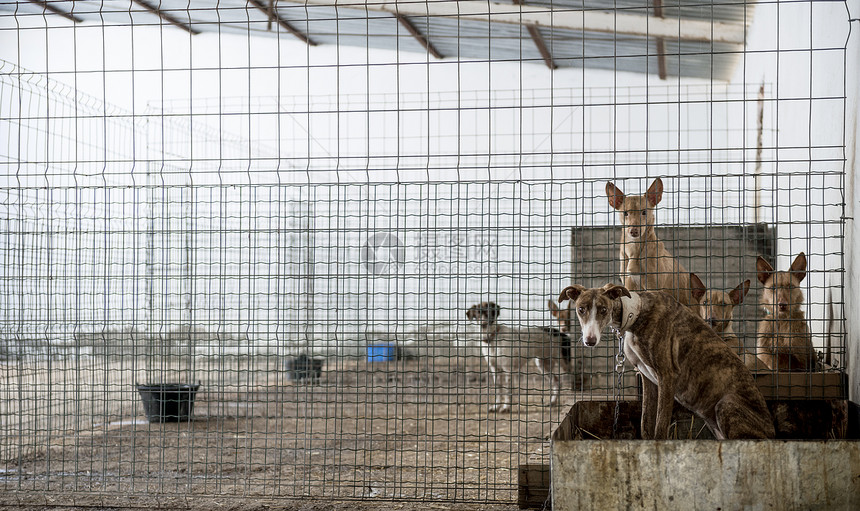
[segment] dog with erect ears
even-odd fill
[[[802,307],[804,296],[799,284],[805,279],[807,263],[805,254],[801,252],[792,263],[788,271],[774,271],[773,267],[763,258],[759,256],[756,264],[758,281],[763,285],[763,291],[760,297],[760,304],[767,316],[759,321],[757,341],[757,356],[771,369],[782,371],[813,371],[818,369],[817,356],[813,348],[810,331]]]
[[[765,364],[753,353],[746,350],[743,344],[733,330],[733,310],[742,303],[750,288],[750,280],[746,280],[730,291],[708,289],[695,273],[690,273],[693,300],[697,304],[693,309],[723,340],[741,359],[747,368],[753,371],[766,368]]]
[[[631,291],[640,290],[656,291],[661,290],[667,292],[683,305],[693,305],[690,287],[689,273],[679,261],[675,259],[658,237],[655,230],[655,208],[662,201],[663,185],[662,181],[658,176],[643,195],[626,195],[611,182],[606,183],[605,191],[611,207],[617,211],[623,227],[620,238],[620,274],[625,287]]]

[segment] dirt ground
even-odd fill
[[[198,394],[192,421],[181,423],[147,423],[140,405],[129,404],[130,415],[82,432],[49,439],[45,448],[19,459],[6,460],[0,468],[0,506],[30,508],[75,506],[92,508],[293,509],[321,510],[346,509],[514,509],[517,495],[517,467],[545,441],[567,406],[548,407],[547,383],[532,367],[515,388],[513,413],[497,414],[486,410],[494,397],[485,363],[475,356],[441,361],[426,357],[389,363],[329,362],[319,383],[286,381],[284,373],[274,374],[269,381],[250,384],[205,384]],[[577,396],[566,379],[562,402],[571,403]]]

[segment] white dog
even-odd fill
[[[494,404],[490,407],[490,411],[509,412],[511,404],[511,375],[532,359],[540,371],[551,380],[551,392],[550,405],[557,403],[559,392],[559,379],[553,372],[556,363],[560,363],[563,370],[569,374],[571,349],[569,336],[553,328],[538,328],[516,329],[496,323],[501,308],[493,302],[483,302],[472,307],[465,313],[468,319],[479,322],[483,333],[482,342],[482,352],[488,362],[495,388],[504,387],[502,392],[498,393]]]

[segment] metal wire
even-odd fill
[[[272,500],[303,498],[510,503],[517,499],[519,467],[548,462],[547,438],[577,400],[615,401],[609,435],[615,433],[620,401],[639,399],[636,373],[615,365],[617,349],[610,331],[595,349],[582,346],[574,318],[570,350],[573,370],[562,378],[561,404],[549,407],[550,384],[530,362],[513,370],[511,413],[487,411],[499,396],[481,346],[486,334],[464,314],[472,305],[491,301],[501,306],[499,324],[515,330],[512,360],[546,327],[560,327],[547,306],[571,282],[595,287],[619,279],[619,222],[603,191],[607,181],[638,195],[660,176],[666,189],[656,211],[658,235],[671,253],[710,288],[728,291],[749,278],[752,290],[734,311],[734,330],[747,351],[756,351],[763,287],[756,280],[756,255],[785,271],[800,251],[808,257],[804,309],[825,376],[804,373],[767,387],[773,396],[845,398],[844,130],[846,97],[844,81],[819,76],[823,68],[845,76],[845,42],[822,37],[791,45],[780,40],[782,23],[816,9],[816,2],[694,3],[659,8],[624,2],[526,2],[517,23],[483,23],[468,15],[391,15],[366,4],[175,1],[152,2],[0,2],[0,336],[0,489],[24,504],[51,496],[58,505],[134,505],[217,498]],[[655,37],[572,29],[567,14],[609,12],[620,26],[629,14],[742,25],[776,18],[776,43],[740,44],[720,40]],[[200,383],[190,415],[177,422],[148,421],[136,384]],[[549,27],[528,20],[544,14],[554,21]]]

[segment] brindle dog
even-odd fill
[[[691,273],[690,278],[693,298],[698,305],[694,310],[733,350],[741,359],[747,368],[753,371],[760,369],[766,369],[766,365],[753,353],[746,350],[744,344],[733,331],[733,310],[742,303],[750,287],[750,280],[746,280],[730,291],[708,289],[695,273]]]
[[[668,293],[647,291],[632,293],[622,286],[608,284],[602,288],[587,289],[577,285],[564,288],[558,300],[574,300],[576,313],[582,328],[582,341],[587,346],[596,346],[606,326],[624,334],[624,353],[643,375],[642,437],[648,439],[667,439],[674,399],[702,418],[717,439],[754,439],[775,437],[774,425],[763,396],[757,388],[749,371],[743,363],[709,326],[687,307],[678,303]]]

